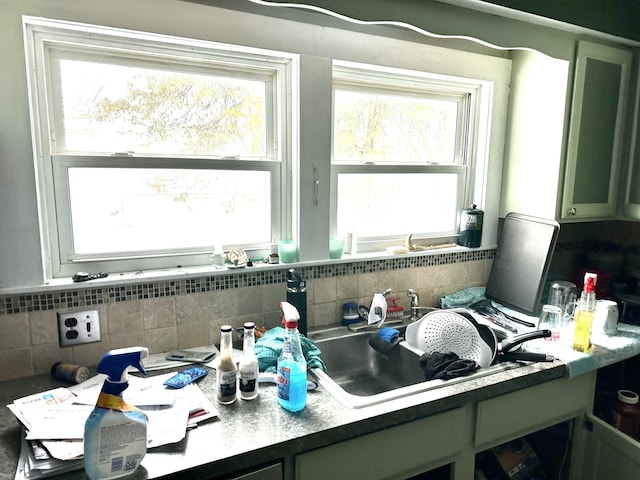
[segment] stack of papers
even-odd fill
[[[67,388],[59,388],[17,399],[7,406],[25,428],[21,452],[15,478],[42,478],[82,468],[84,425],[95,404],[106,376],[99,374],[83,383]],[[185,437],[187,429],[194,427],[200,422],[218,416],[218,411],[197,385],[192,383],[181,389],[169,389],[162,384],[176,372],[147,378],[129,377],[129,387],[123,394],[124,400],[144,411],[148,415],[147,448],[151,448],[179,442]]]

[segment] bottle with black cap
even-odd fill
[[[477,208],[474,203],[470,208],[462,210],[460,224],[460,231],[457,244],[462,246],[472,248],[477,248],[481,246],[484,212]]]
[[[287,271],[286,279],[287,287],[286,301],[295,307],[299,313],[298,330],[303,335],[307,336],[307,304],[306,281],[302,275],[294,268],[292,268]]]

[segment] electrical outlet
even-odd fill
[[[100,326],[98,310],[83,310],[81,311],[59,312],[57,314],[58,321],[59,343],[60,347],[66,347],[101,341],[100,330]]]

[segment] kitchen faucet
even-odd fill
[[[386,312],[382,312],[381,307],[379,306],[372,306],[372,308],[377,309],[373,312],[381,318],[380,321],[370,324],[367,322],[360,322],[355,324],[351,324],[347,326],[348,330],[355,332],[361,330],[369,328],[371,329],[376,328],[380,328],[383,324],[392,325],[403,324],[403,318],[396,318],[386,319]],[[385,298],[392,293],[392,289],[388,288],[382,294]]]
[[[432,307],[419,307],[419,296],[417,292],[413,289],[408,289],[406,293],[411,299],[411,311],[410,320],[415,321],[419,319],[419,311],[432,311],[436,309]]]

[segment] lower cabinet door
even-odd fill
[[[562,378],[489,399],[478,403],[474,444],[478,451],[483,450],[575,417],[581,417],[590,410],[590,400],[593,396],[595,381],[595,372],[581,375],[574,379]]]
[[[459,454],[470,447],[469,443],[472,412],[471,408],[464,407],[388,428],[301,454],[295,457],[296,480],[320,480],[361,479],[372,480],[405,479],[450,463],[454,463]]]
[[[640,480],[640,443],[635,441],[631,438],[595,416],[588,415],[585,436],[584,462],[582,476],[583,480],[603,480],[607,479],[624,480]]]

